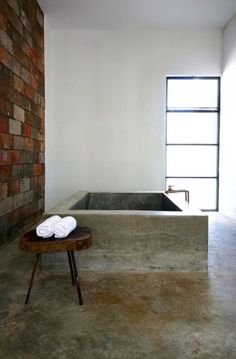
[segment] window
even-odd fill
[[[185,189],[190,191],[190,200],[193,205],[203,210],[218,210],[218,188],[219,176],[218,172],[219,162],[219,125],[220,103],[220,79],[216,77],[167,77],[167,84],[166,128],[166,186],[173,185],[175,189]]]

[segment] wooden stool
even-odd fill
[[[25,304],[28,304],[30,294],[33,284],[36,269],[39,259],[40,253],[61,252],[67,252],[72,282],[72,285],[76,285],[79,302],[80,305],[83,305],[83,301],[80,287],[78,278],[78,274],[74,252],[75,251],[79,251],[87,248],[91,246],[92,242],[92,235],[91,231],[87,228],[77,227],[69,236],[63,239],[56,239],[55,237],[51,237],[46,239],[38,237],[35,230],[30,231],[21,236],[19,243],[19,248],[22,250],[36,253],[36,256],[30,281],[28,290],[25,301]]]

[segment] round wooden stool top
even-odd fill
[[[79,251],[87,248],[91,246],[92,242],[92,233],[88,228],[84,227],[77,227],[74,231],[70,233],[68,237],[61,239],[55,238],[54,236],[49,238],[43,239],[45,238],[38,237],[35,230],[30,231],[21,236],[19,243],[19,249],[30,252],[43,253],[69,251]]]

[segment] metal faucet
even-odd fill
[[[184,192],[185,194],[185,202],[186,200],[189,204],[189,191],[184,189],[175,190],[173,187],[174,187],[173,185],[169,185],[167,190],[164,192],[167,194],[171,193],[175,193]]]

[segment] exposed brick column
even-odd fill
[[[45,105],[44,96],[44,33],[43,14],[36,0],[0,0],[0,124],[0,246],[14,239],[40,219],[44,208],[44,184],[45,180],[44,173],[44,109]]]

